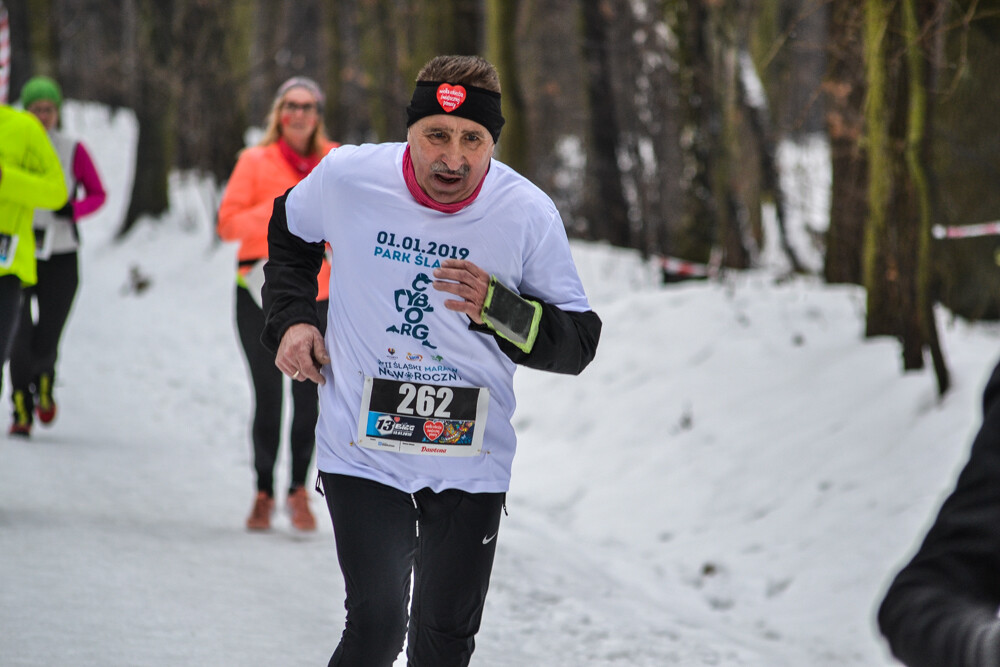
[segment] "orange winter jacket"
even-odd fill
[[[245,149],[240,155],[226,187],[218,213],[217,231],[223,241],[239,241],[238,257],[241,276],[249,272],[256,260],[266,259],[268,255],[267,233],[274,200],[301,180],[298,174],[282,155],[277,143],[264,146],[255,146]],[[327,300],[329,296],[330,265],[325,257],[318,278],[318,300]],[[328,142],[323,150],[324,155],[339,144]]]

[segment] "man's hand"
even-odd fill
[[[446,299],[444,303],[447,309],[467,314],[477,324],[483,324],[481,313],[488,291],[490,279],[490,275],[473,263],[466,260],[444,260],[439,268],[435,269],[433,273],[436,280],[432,283],[435,289],[452,294],[461,299]]]
[[[310,380],[321,385],[325,384],[325,378],[320,371],[321,367],[331,362],[321,334],[315,326],[305,323],[298,323],[289,327],[282,337],[277,351],[275,363],[280,370],[294,380],[301,381]]]

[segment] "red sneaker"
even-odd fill
[[[273,498],[263,491],[259,491],[256,496],[251,513],[247,519],[246,524],[247,529],[251,531],[265,531],[270,529],[270,523],[271,517],[274,511],[274,502]]]
[[[316,520],[309,507],[308,496],[305,487],[299,487],[289,493],[287,500],[287,507],[293,527],[304,532],[316,531]]]
[[[9,434],[21,437],[30,437],[31,425],[20,425],[15,423],[10,426]]]
[[[48,373],[42,373],[39,377],[37,382],[38,392],[38,403],[36,410],[39,420],[44,424],[49,424],[55,419],[57,408],[53,395],[53,376]]]

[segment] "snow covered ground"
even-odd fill
[[[902,375],[896,342],[863,340],[863,292],[807,279],[778,281],[767,270],[727,276],[714,282],[658,286],[655,271],[628,252],[578,243],[573,248],[592,302],[606,325],[596,361],[578,378],[521,370],[517,375],[519,448],[475,665],[503,667],[730,665],[812,667],[893,665],[874,629],[873,614],[886,581],[910,551],[952,483],[978,424],[980,393],[1000,350],[1000,328],[941,318],[943,342],[956,386],[939,402],[931,371]],[[232,318],[235,248],[213,241],[209,201],[195,182],[177,181],[171,215],[143,223],[123,242],[113,242],[127,190],[135,121],[94,108],[69,106],[66,125],[85,138],[114,197],[99,215],[83,223],[82,288],[64,340],[57,390],[60,418],[28,440],[0,437],[0,666],[325,665],[343,627],[343,588],[323,499],[312,495],[322,529],[313,537],[295,535],[283,515],[270,535],[248,534],[242,526],[253,495],[248,438],[250,389]],[[137,292],[133,271],[149,281]],[[288,480],[284,458],[277,479]],[[7,411],[9,382],[0,399]]]

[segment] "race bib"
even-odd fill
[[[474,456],[481,454],[489,401],[489,389],[477,387],[458,387],[366,377],[358,425],[358,444],[369,449],[421,455],[448,456]]]
[[[4,233],[0,233],[0,268],[9,269],[13,263],[16,253],[18,236]]]

